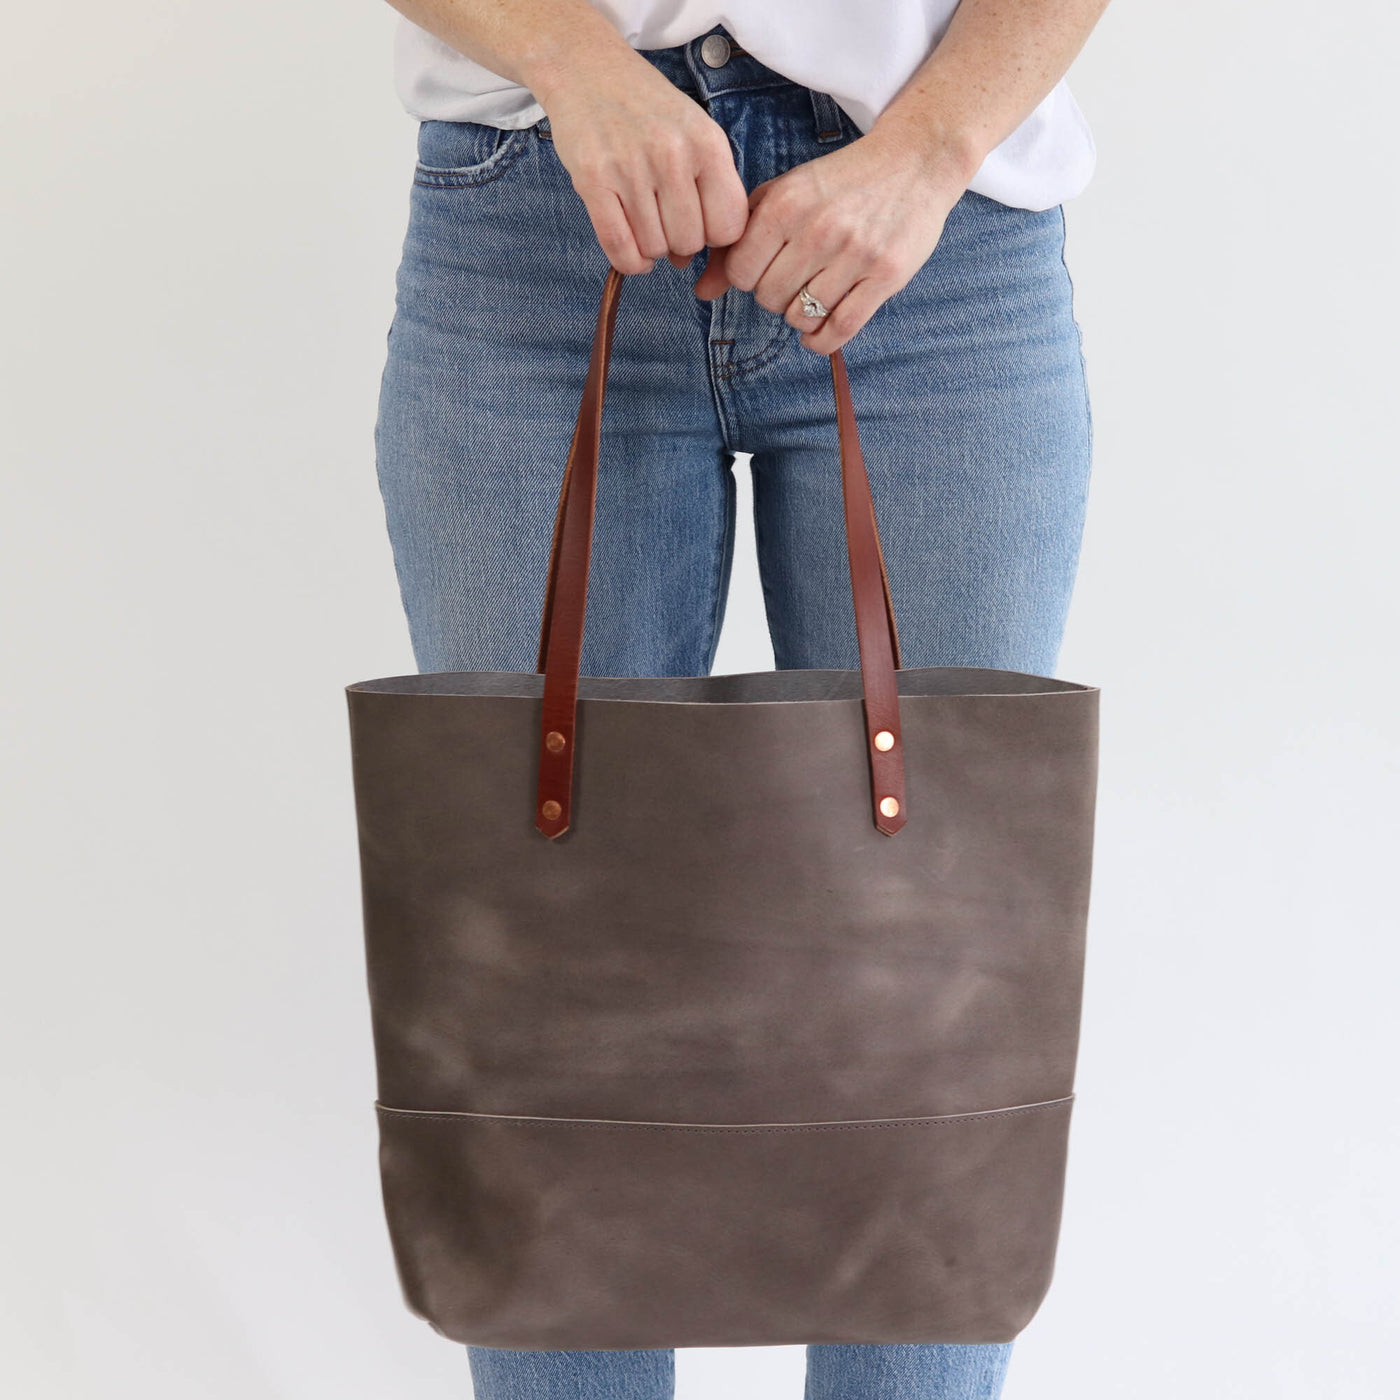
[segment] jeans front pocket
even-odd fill
[[[535,128],[509,129],[472,121],[458,122],[431,120],[420,122],[414,183],[429,188],[461,188],[489,183],[504,174],[525,150]]]

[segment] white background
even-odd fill
[[[12,14],[0,70],[3,231],[4,955],[0,997],[5,1113],[0,1384],[20,1400],[441,1400],[470,1394],[465,1356],[402,1308],[380,1213],[343,685],[412,668],[373,471],[371,428],[407,205],[414,129],[390,92],[391,10],[379,4],[77,3]],[[1395,1400],[1400,1384],[1395,1338],[1397,917],[1396,201],[1393,138],[1394,7],[1357,1],[1336,14],[1294,0],[1192,0],[1138,7],[1119,0],[1070,74],[1101,148],[1095,181],[1066,211],[1096,427],[1095,483],[1080,580],[1059,674],[1103,686],[1102,788],[1078,1104],[1059,1268],[1048,1301],[1018,1342],[1006,1400]],[[800,1349],[681,1352],[682,1400],[798,1397]],[[748,535],[742,538],[718,671],[769,667]]]

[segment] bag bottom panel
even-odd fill
[[[407,1304],[442,1334],[461,1343],[505,1348],[574,1350],[835,1343],[988,1343],[1012,1340],[1028,1323],[1048,1291],[1059,1233],[1071,1096],[1051,1102],[939,1117],[768,1124],[669,1123],[418,1111],[378,1105],[384,1206]]]

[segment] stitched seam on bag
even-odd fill
[[[377,1111],[403,1118],[432,1121],[485,1123],[492,1122],[516,1125],[543,1124],[551,1127],[590,1128],[607,1130],[741,1134],[847,1131],[937,1127],[1004,1118],[1065,1107],[1075,1099],[1074,1094],[1056,1100],[995,1110],[921,1118],[839,1121],[826,1123],[741,1125],[673,1123],[562,1118],[544,1116],[475,1114],[466,1112],[411,1110],[376,1104]]]

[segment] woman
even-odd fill
[[[1093,168],[1094,142],[1062,78],[1107,0],[735,0],[718,11],[699,1],[391,0],[400,11],[398,91],[419,125],[418,160],[376,432],[379,475],[399,583],[419,670],[534,671],[555,507],[607,266],[631,275],[620,300],[608,390],[583,670],[592,675],[696,675],[710,672],[727,599],[735,518],[734,453],[752,453],[755,523],[765,606],[777,667],[858,667],[842,517],[829,354],[839,346],[849,370],[906,666],[971,665],[1053,674],[1078,562],[1093,436],[1064,242],[1063,200],[1082,190]],[[1012,1344],[809,1347],[807,1400],[993,1400],[1000,1392]],[[478,1400],[658,1400],[672,1393],[674,1353],[666,1351],[531,1352],[468,1348]]]

